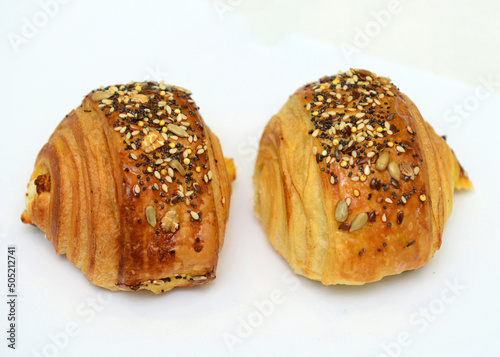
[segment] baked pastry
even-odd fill
[[[234,178],[233,161],[224,159],[218,139],[205,124],[189,91],[179,87],[153,82],[132,82],[127,84],[103,87],[88,94],[81,105],[64,118],[38,155],[26,195],[26,209],[22,215],[22,221],[40,227],[54,246],[57,254],[63,254],[79,268],[93,284],[112,290],[151,290],[157,294],[179,286],[203,285],[215,278],[218,255],[223,243],[225,227],[228,218],[231,189],[230,183]]]
[[[288,262],[295,272],[326,284],[360,284],[377,281],[386,276],[422,267],[440,247],[444,225],[452,211],[452,195],[455,189],[472,188],[472,184],[447,144],[422,117],[414,103],[388,80],[366,70],[352,69],[306,85],[295,92],[281,110],[268,123],[262,136],[254,173],[255,197],[255,210],[263,225],[270,243]]]

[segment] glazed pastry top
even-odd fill
[[[309,130],[310,135],[319,139],[312,149],[325,180],[331,185],[331,190],[347,186],[351,189],[342,196],[338,202],[335,217],[339,224],[339,229],[351,232],[362,228],[368,221],[388,229],[396,229],[403,224],[406,215],[417,215],[425,210],[427,197],[425,178],[418,174],[426,168],[422,153],[421,143],[418,139],[413,116],[405,100],[388,78],[380,77],[366,70],[351,70],[331,77],[323,77],[320,81],[308,84],[297,92],[314,125],[314,129]],[[347,217],[348,205],[352,213]],[[414,240],[402,243],[412,245]]]

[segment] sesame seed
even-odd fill
[[[190,212],[192,213],[190,213],[193,219],[195,220],[199,220],[199,216],[198,213],[197,213],[193,211]]]

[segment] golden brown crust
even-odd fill
[[[351,70],[307,85],[299,89],[269,122],[262,137],[254,175],[256,191],[256,212],[262,221],[269,241],[298,273],[326,284],[360,284],[379,280],[384,277],[423,266],[440,246],[444,223],[451,213],[453,188],[469,187],[470,183],[464,171],[457,173],[457,162],[450,148],[424,120],[413,102],[386,79],[364,70]]]
[[[42,229],[55,247],[58,254],[65,254],[94,284],[113,290],[131,290],[146,289],[159,293],[177,286],[199,285],[214,279],[218,255],[223,243],[225,226],[228,217],[231,187],[219,141],[206,125],[188,91],[178,87],[150,82],[131,84],[111,86],[89,93],[84,99],[81,106],[71,112],[59,125],[38,156],[33,174],[28,185],[27,208],[22,217],[24,223],[33,223]]]

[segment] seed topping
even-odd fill
[[[384,171],[387,167],[389,163],[390,157],[389,153],[387,152],[383,152],[378,158],[376,162],[376,169],[379,171]]]
[[[401,173],[398,164],[395,162],[393,161],[389,163],[388,168],[389,173],[392,178],[399,181],[401,178]]]
[[[306,85],[299,92],[303,99],[303,105],[310,118],[308,133],[313,139],[312,153],[323,175],[328,175],[327,182],[333,186],[341,182],[349,182],[349,191],[340,191],[340,195],[353,195],[339,200],[335,208],[335,220],[340,224],[339,230],[353,231],[362,228],[366,222],[362,224],[364,215],[360,210],[366,210],[371,213],[365,213],[368,221],[390,227],[398,227],[395,223],[401,225],[404,214],[404,206],[419,196],[417,192],[424,191],[425,183],[416,177],[425,165],[421,155],[421,144],[416,139],[418,135],[413,118],[403,110],[399,110],[401,94],[388,78],[380,77],[367,70],[351,69]],[[355,218],[351,224],[346,223],[348,216],[354,214]],[[362,200],[367,200],[369,208],[365,208]],[[380,214],[380,219],[375,219]]]
[[[210,144],[204,124],[189,91],[176,86],[149,81],[150,82],[134,82],[103,87],[91,93],[89,97],[101,111],[107,119],[112,128],[112,132],[121,144],[117,149],[119,155],[124,154],[124,184],[132,194],[131,200],[144,199],[144,192],[153,192],[153,198],[146,204],[145,213],[146,219],[137,219],[137,225],[147,221],[151,227],[157,228],[157,219],[161,218],[162,231],[157,229],[156,235],[177,232],[180,215],[187,215],[194,221],[201,221],[202,216],[199,208],[202,202],[202,195],[209,190],[212,179],[212,173],[207,153]]]
[[[149,224],[153,227],[155,227],[157,222],[156,221],[156,208],[153,206],[148,206],[145,211],[147,220]]]
[[[364,212],[359,214],[358,214],[352,223],[349,231],[352,232],[360,229],[367,223],[368,219],[368,214]]]
[[[336,207],[335,216],[335,220],[336,218],[337,222],[343,222],[347,219],[348,215],[348,206],[345,200],[343,199],[339,201]]]

